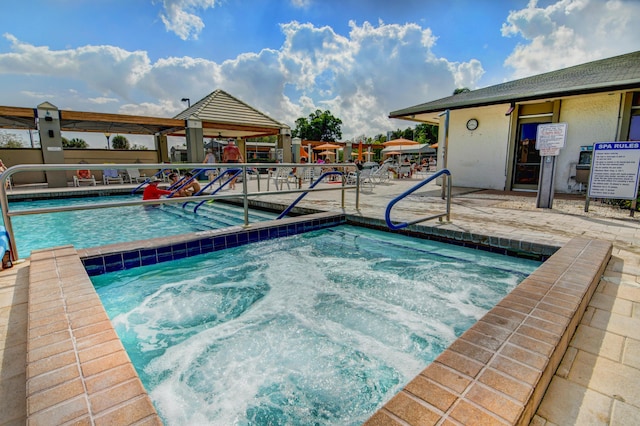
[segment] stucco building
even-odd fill
[[[631,53],[463,93],[391,112],[389,117],[439,125],[438,158],[439,167],[447,167],[451,172],[456,186],[503,190],[521,190],[538,191],[541,157],[535,145],[538,125],[546,123],[567,123],[566,143],[555,160],[554,192],[567,193],[584,190],[578,164],[581,150],[585,151],[596,142],[640,140],[640,51]]]

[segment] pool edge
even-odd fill
[[[527,424],[539,403],[562,357],[611,255],[611,243],[575,237],[562,247],[468,331],[456,341],[428,367],[365,423],[371,425],[404,423],[417,424],[419,420],[448,418],[460,423],[473,423],[481,419],[488,419],[497,424]],[[68,403],[78,404],[79,400],[91,401],[109,395],[110,388],[100,389],[97,396],[89,394],[86,385],[84,397],[78,393],[67,399],[61,399],[61,392],[74,385],[54,382],[40,388],[35,385],[71,367],[51,364],[52,368],[43,372],[36,368],[41,360],[34,358],[38,348],[31,342],[47,336],[32,333],[32,322],[36,331],[53,330],[51,334],[65,335],[55,327],[35,322],[44,319],[32,308],[49,306],[41,302],[33,304],[31,296],[49,298],[53,310],[56,301],[67,309],[70,295],[93,299],[92,293],[83,287],[88,283],[97,298],[87,272],[78,266],[82,255],[109,255],[109,249],[76,250],[69,246],[32,252],[29,297],[29,329],[27,379],[27,400],[29,424],[38,424],[38,415],[46,414],[46,420],[52,420],[51,414],[76,413]],[[521,357],[527,354],[535,363],[537,382],[529,383],[522,376],[515,380],[513,390],[529,385],[530,391],[525,401],[518,395],[509,394],[510,389],[501,389],[505,381],[514,379],[508,372],[496,368],[491,362],[501,361],[504,353],[511,351],[511,356],[504,359],[519,366],[527,365]],[[541,354],[527,344],[533,337],[521,332],[526,327],[537,333],[535,339],[540,342],[540,327],[530,324],[544,321],[551,323],[550,318],[565,324],[543,366],[539,366]],[[107,414],[115,415],[128,407],[124,402],[94,414],[100,416]],[[50,358],[57,358],[72,350],[56,343],[62,352],[47,348]],[[51,289],[45,291],[43,283],[54,272],[58,278]],[[83,374],[82,357],[76,356],[70,364]],[[575,307],[570,311],[563,306],[566,298],[576,299]],[[66,314],[68,332],[73,332],[74,324],[69,310]],[[89,339],[98,339],[114,331],[108,322],[110,330],[104,330]],[[154,424],[160,419],[154,413],[142,418]],[[97,347],[122,347],[118,339],[117,343],[99,343]],[[481,355],[488,352],[493,355],[481,366]],[[425,390],[423,384],[432,390],[423,399],[417,395]],[[149,397],[145,394],[135,396],[141,403]],[[488,330],[494,330],[502,339],[487,334]],[[560,305],[548,299],[560,296]],[[137,374],[126,383],[139,382]],[[501,380],[494,384],[489,379],[497,376]],[[460,366],[453,365],[452,360],[463,361]],[[62,290],[68,283],[71,294]],[[87,313],[83,309],[82,319],[86,321]],[[99,364],[94,357],[87,362]],[[462,382],[468,382],[464,388],[459,387]],[[88,330],[86,323],[79,328]],[[504,412],[505,407],[511,408],[508,413]],[[556,250],[554,246],[543,250]],[[91,304],[91,309],[101,310]],[[49,405],[47,395],[52,396]]]

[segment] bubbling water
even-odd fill
[[[506,257],[364,229],[343,227],[263,242],[175,262],[93,277],[94,283],[118,332],[165,424],[274,424],[361,424],[540,263]]]

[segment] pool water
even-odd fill
[[[126,242],[214,229],[245,224],[243,208],[219,202],[205,203],[199,208],[197,214],[192,213],[196,204],[192,202],[182,209],[182,203],[166,204],[159,208],[151,208],[139,205],[134,206],[51,213],[12,217],[12,223],[19,256],[27,258],[32,250],[71,244],[78,248],[86,248],[115,243]],[[132,201],[140,198],[129,196],[105,196],[101,197],[74,198],[14,202],[10,203],[10,210],[24,210],[47,207]],[[275,219],[278,215],[273,213],[250,210],[249,223]]]
[[[345,225],[337,227],[258,243],[171,262],[91,277],[114,325],[161,417],[169,425],[195,424],[238,425],[296,425],[301,424],[352,425],[361,424],[540,264],[536,262]]]

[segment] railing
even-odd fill
[[[85,210],[142,205],[154,205],[170,203],[180,203],[197,202],[198,206],[209,200],[222,199],[234,199],[243,198],[244,216],[244,226],[249,227],[249,198],[279,194],[303,193],[329,191],[342,191],[342,208],[345,208],[345,189],[356,189],[356,209],[359,209],[359,185],[345,185],[343,180],[341,187],[314,188],[260,192],[260,174],[257,175],[258,181],[258,192],[248,192],[247,184],[248,170],[260,168],[274,169],[280,167],[317,167],[318,165],[293,164],[289,163],[278,164],[268,163],[245,163],[233,164],[233,168],[229,169],[229,164],[180,164],[181,169],[194,169],[202,172],[211,169],[218,169],[220,178],[233,170],[233,176],[228,178],[221,188],[234,178],[242,174],[242,193],[218,194],[219,189],[210,194],[205,194],[203,190],[210,187],[215,181],[209,182],[196,196],[165,198],[150,200],[139,199],[128,201],[42,208],[16,211],[9,210],[9,204],[6,189],[6,183],[15,173],[40,171],[45,172],[77,171],[79,164],[33,165],[20,165],[12,166],[0,175],[0,206],[5,228],[10,240],[12,260],[19,260],[11,218],[17,216],[67,211]],[[164,163],[154,164],[81,164],[82,169],[94,170],[121,169],[158,169],[157,176],[167,169],[173,169],[175,165],[168,165]],[[351,164],[325,164],[324,167],[348,169],[356,167]],[[135,189],[139,190],[152,179],[149,178]],[[77,189],[68,188],[72,191]]]
[[[451,193],[451,172],[447,169],[442,169],[413,187],[394,198],[387,206],[385,213],[385,220],[388,227],[393,230],[398,230],[414,224],[437,218],[442,222],[442,217],[446,216],[446,220],[450,221]],[[446,212],[444,213],[421,218],[412,221],[395,224],[392,222],[390,216],[393,206],[406,197],[424,186],[438,177],[445,174],[450,177],[446,179]]]

